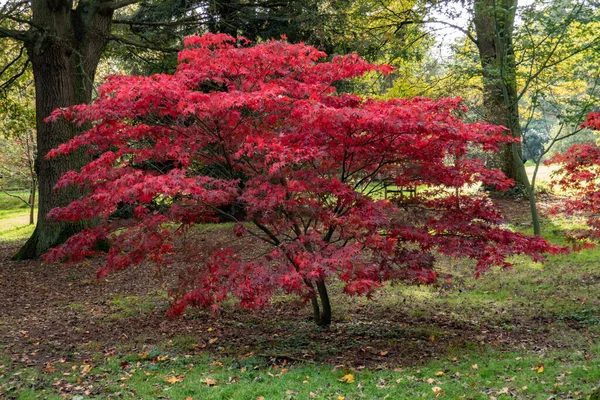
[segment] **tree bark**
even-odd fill
[[[314,320],[317,325],[325,327],[329,326],[331,323],[332,312],[331,309],[331,305],[326,285],[323,280],[317,280],[316,283],[317,289],[316,291],[311,299],[311,303],[313,308]],[[312,288],[312,285],[309,286]]]
[[[474,4],[474,21],[477,37],[477,44],[482,69],[484,94],[483,98],[484,118],[488,123],[505,126],[509,134],[516,138],[521,138],[521,131],[518,106],[518,99],[516,75],[516,65],[513,42],[514,23],[517,5],[517,0],[476,0]],[[502,146],[501,150],[488,159],[488,166],[502,170],[508,177],[526,186],[527,178],[523,164],[520,144],[513,145],[508,144]],[[516,152],[512,149],[516,146]]]
[[[63,120],[53,123],[43,122],[54,109],[91,101],[94,77],[102,53],[109,39],[113,10],[99,7],[98,2],[79,2],[77,8],[73,9],[73,0],[31,0],[32,26],[36,27],[32,40],[26,43],[28,54],[32,64],[36,91],[36,120],[38,153],[36,163],[39,186],[38,221],[33,235],[13,258],[24,259],[38,257],[50,248],[63,242],[70,236],[84,228],[82,223],[76,224],[52,221],[46,218],[49,211],[56,207],[65,206],[82,194],[76,190],[70,189],[53,192],[54,187],[58,180],[66,171],[78,169],[85,164],[86,159],[83,152],[47,161],[45,156],[50,150],[67,141],[82,131],[85,127],[76,128],[74,124]]]
[[[37,185],[37,181],[33,178],[32,183],[30,195],[30,211],[29,224],[32,225],[35,223],[34,217],[34,213],[36,197]]]

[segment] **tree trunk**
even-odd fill
[[[491,124],[502,125],[508,129],[507,133],[516,138],[521,138],[521,130],[519,117],[515,59],[513,41],[514,22],[517,4],[517,0],[476,0],[474,6],[474,21],[477,37],[477,44],[482,69],[484,93],[483,97],[484,119]],[[489,167],[500,169],[510,178],[521,184],[526,185],[527,176],[522,165],[521,148],[519,143],[515,153],[513,144],[502,145],[501,150],[490,158],[487,163]]]
[[[37,185],[37,181],[33,178],[32,183],[30,195],[30,215],[29,224],[32,225],[35,223],[34,218],[34,213],[36,197]]]
[[[93,84],[98,62],[109,38],[113,10],[99,10],[97,2],[79,2],[76,10],[72,9],[73,0],[32,0],[33,26],[38,27],[34,41],[28,44],[27,51],[33,67],[36,95],[37,160],[36,164],[39,186],[38,221],[33,235],[13,258],[24,259],[38,257],[52,247],[62,243],[85,226],[80,223],[76,224],[61,222],[54,222],[46,218],[47,212],[56,207],[65,206],[82,194],[78,191],[71,189],[61,190],[55,193],[53,189],[58,180],[66,171],[78,169],[86,163],[83,151],[48,161],[45,156],[50,150],[67,141],[82,131],[73,124],[63,120],[53,123],[45,123],[44,121],[55,108],[66,107],[91,101]]]
[[[313,306],[314,320],[317,325],[325,327],[331,325],[331,306],[326,285],[323,280],[318,280],[320,281],[316,281],[317,290],[311,300],[312,306]],[[320,300],[321,305],[318,304]]]

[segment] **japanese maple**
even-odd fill
[[[577,212],[585,212],[589,214],[588,223],[590,228],[589,232],[582,232],[578,235],[580,239],[588,238],[596,240],[600,238],[600,218],[598,214],[600,210],[600,183],[597,179],[600,175],[600,148],[596,143],[574,144],[563,154],[558,154],[548,160],[546,164],[557,164],[562,167],[554,174],[554,183],[570,193],[570,198],[560,207],[562,211],[570,213]],[[581,127],[600,131],[600,112],[591,112]]]
[[[171,310],[172,316],[181,313],[189,305],[216,307],[231,294],[240,299],[241,305],[252,309],[266,304],[277,289],[296,294],[312,303],[316,323],[327,326],[332,318],[326,282],[337,279],[344,283],[344,292],[351,295],[368,294],[390,279],[432,284],[439,276],[435,269],[437,256],[468,257],[476,260],[476,275],[495,265],[509,267],[507,256],[523,253],[541,261],[543,252],[555,250],[542,239],[509,230],[495,206],[484,195],[465,195],[463,188],[481,182],[504,189],[512,184],[500,171],[487,169],[480,160],[466,156],[473,145],[492,152],[513,139],[502,134],[503,128],[479,123],[467,124],[458,116],[464,111],[459,99],[403,99],[383,100],[336,93],[334,83],[370,72],[389,73],[391,67],[371,65],[356,55],[338,56],[324,62],[325,54],[307,45],[275,41],[251,46],[243,39],[209,34],[187,38],[174,75],[132,76],[110,76],[100,88],[98,98],[94,103],[55,111],[51,119],[65,118],[78,124],[91,123],[93,128],[52,151],[48,157],[57,157],[83,147],[95,158],[79,171],[71,171],[60,179],[57,188],[75,185],[86,194],[69,205],[52,211],[53,219],[73,221],[98,217],[100,224],[73,237],[47,255],[48,259],[77,261],[97,253],[95,244],[102,238],[110,243],[105,266],[97,272],[101,276],[147,259],[165,265],[179,248],[174,238],[187,227],[225,216],[237,222],[232,233],[239,236],[251,235],[270,245],[270,251],[260,258],[247,259],[231,249],[218,250],[191,272]],[[386,184],[419,189],[416,194],[391,201],[381,198],[382,189]],[[130,218],[115,218],[115,211],[128,207],[133,210]],[[244,220],[230,209],[243,209]]]

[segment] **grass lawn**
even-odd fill
[[[96,260],[76,266],[45,265],[39,261],[11,262],[7,259],[29,233],[15,221],[28,211],[0,205],[1,236],[0,307],[0,398],[15,399],[159,399],[438,399],[587,399],[600,385],[600,249],[589,249],[577,253],[550,257],[544,266],[523,258],[515,258],[512,271],[493,270],[480,279],[473,279],[473,267],[468,261],[442,259],[441,269],[454,274],[453,286],[386,286],[371,299],[344,297],[339,284],[331,282],[335,322],[328,331],[317,327],[309,320],[310,310],[289,296],[281,295],[265,310],[254,312],[240,309],[233,301],[225,304],[219,319],[206,310],[191,310],[178,320],[165,320],[164,313],[168,308],[166,289],[173,281],[157,275],[150,266],[125,270],[99,282],[95,278]],[[562,233],[582,224],[577,218],[547,217],[543,221],[544,236],[557,243],[563,242]],[[214,225],[198,229],[196,240],[207,245],[234,242],[230,225]],[[527,213],[527,205],[521,201],[512,214]]]
[[[0,193],[0,242],[14,242],[30,236],[34,230],[34,225],[29,225],[29,207],[21,201],[4,193]],[[11,192],[11,194],[19,195],[26,199],[29,193],[27,192]],[[34,213],[37,219],[37,208]]]

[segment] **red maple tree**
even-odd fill
[[[588,221],[589,231],[579,233],[575,239],[600,239],[600,218],[598,214],[600,210],[600,183],[597,178],[600,174],[600,148],[596,143],[574,144],[563,154],[557,154],[547,161],[546,165],[557,164],[562,167],[554,173],[553,183],[569,193],[570,199],[566,201],[557,209],[567,213],[586,212],[589,216]],[[600,112],[591,112],[581,127],[600,131]]]
[[[434,268],[438,255],[476,259],[476,275],[493,265],[508,266],[507,256],[523,253],[541,261],[543,252],[556,250],[542,239],[514,232],[506,227],[499,212],[484,195],[466,195],[464,188],[481,182],[503,189],[511,184],[500,171],[487,169],[480,160],[467,156],[473,145],[491,151],[513,139],[502,134],[503,128],[478,123],[465,124],[458,115],[464,111],[459,99],[365,99],[355,95],[336,94],[334,83],[373,71],[388,73],[391,67],[371,65],[356,55],[339,56],[322,63],[325,54],[309,46],[276,40],[251,47],[245,41],[220,34],[186,38],[175,75],[112,76],[101,86],[96,102],[56,111],[50,119],[66,118],[78,124],[93,123],[93,128],[49,153],[52,158],[84,147],[96,158],[80,170],[63,175],[57,187],[76,185],[87,195],[51,213],[58,220],[102,219],[100,224],[76,235],[47,255],[48,259],[77,261],[97,253],[95,245],[100,238],[111,243],[105,266],[99,272],[100,276],[145,260],[167,263],[174,250],[174,235],[185,227],[210,221],[224,214],[236,221],[234,235],[252,235],[270,245],[270,251],[262,257],[249,260],[231,250],[218,250],[189,276],[170,312],[176,316],[189,305],[214,306],[234,294],[244,307],[256,308],[266,304],[277,289],[296,294],[312,303],[315,321],[322,326],[331,323],[331,308],[326,282],[338,278],[349,295],[369,294],[385,281],[398,280],[433,283],[438,276]],[[385,185],[420,188],[415,195],[400,196],[395,202],[380,198]],[[132,211],[130,218],[114,218],[115,212],[128,206]],[[243,209],[244,219],[231,211]]]

